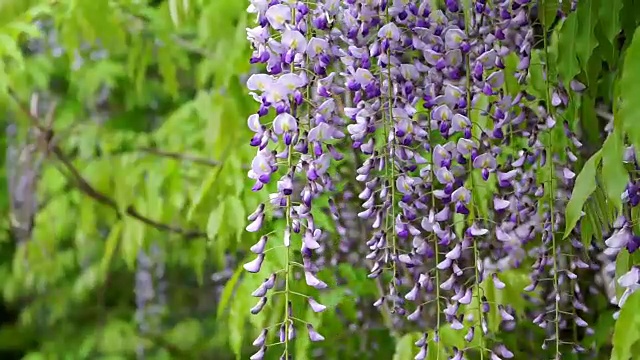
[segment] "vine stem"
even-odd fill
[[[477,309],[477,313],[479,325],[478,334],[480,337],[480,360],[484,360],[485,341],[483,327],[483,319],[481,294],[482,290],[480,285],[479,256],[479,252],[476,241],[472,239],[474,258],[474,269],[476,293],[475,296],[478,304]],[[471,158],[468,163],[469,183],[469,190],[471,196],[469,209],[470,213],[468,217],[468,224],[473,227],[475,216],[473,197],[474,180],[473,165]],[[469,72],[466,77],[466,114],[472,124],[472,129],[474,125],[471,115],[472,100],[471,93],[471,76]],[[470,29],[472,25],[468,9],[463,10],[467,41],[470,41]],[[471,71],[470,53],[466,53],[465,57],[467,72]]]
[[[439,272],[437,267],[435,267],[434,270],[435,275],[434,275],[436,283],[435,289],[436,293],[436,323],[435,332],[439,331],[441,325],[440,318],[441,320],[440,287],[440,279]],[[433,147],[431,143],[432,135],[432,130],[430,122],[428,126],[429,145],[431,149],[431,161],[432,177],[431,181],[434,182],[433,173],[435,166],[433,150]],[[433,236],[434,243],[434,247],[435,263],[437,264],[440,262],[439,257],[439,248],[437,236]],[[434,191],[431,191],[431,207],[432,211],[434,211],[436,204]],[[440,360],[440,354],[439,341],[435,344],[437,344],[438,348],[436,352],[436,360]]]
[[[289,351],[289,338],[288,334],[290,321],[289,316],[289,308],[288,310],[290,295],[290,286],[289,279],[291,266],[290,263],[290,244],[286,245],[285,260],[285,269],[284,273],[285,279],[285,288],[284,293],[285,297],[284,312],[284,344],[285,348],[284,353],[285,360],[288,359]],[[285,232],[286,232],[285,236],[290,236],[290,224],[291,220],[290,216],[291,206],[291,197],[289,194],[287,198],[285,214],[286,224]],[[291,145],[288,145],[288,155],[287,162],[288,164],[287,171],[291,170],[292,156]]]
[[[387,59],[387,73],[388,81],[387,85],[388,89],[388,119],[390,123],[388,128],[387,141],[389,136],[392,136],[392,140],[389,143],[390,149],[388,163],[390,174],[390,187],[391,203],[390,207],[391,215],[391,234],[393,256],[392,260],[393,272],[393,277],[392,281],[394,282],[398,275],[396,262],[397,258],[397,240],[394,226],[395,216],[395,194],[396,190],[395,177],[395,169],[394,158],[395,150],[394,148],[396,139],[393,128],[394,127],[393,110],[393,87],[391,71],[391,51],[389,46],[386,51]],[[386,5],[385,12],[387,23],[391,23],[391,17],[389,13],[389,4]]]
[[[284,360],[289,360],[289,333],[290,319],[289,312],[290,290],[290,280],[289,282],[291,268],[290,257],[290,243],[286,243],[285,262],[285,269],[284,273],[285,279],[285,287],[284,294],[285,298],[284,307]],[[291,195],[286,195],[285,224],[285,237],[291,236],[291,208],[292,206]],[[287,147],[287,171],[291,171],[292,167],[292,141]],[[295,8],[291,8],[291,17],[295,26],[296,12]],[[291,63],[290,71],[293,75],[295,71],[295,66],[293,60]],[[297,119],[297,109],[294,104],[291,106],[295,108],[293,116]],[[290,241],[290,239],[283,239],[286,241]]]
[[[395,210],[394,206],[395,200],[395,172],[392,155],[395,138],[389,144],[389,148],[383,152],[383,160],[385,163],[385,178],[390,179],[390,191],[391,199],[390,210],[385,217],[385,225],[384,227],[386,235],[391,236],[391,250],[393,254],[391,261],[392,275],[391,284],[395,287],[394,283],[397,276],[397,268],[396,264],[397,252],[397,248],[394,225],[395,215]],[[383,122],[383,135],[386,142],[393,131],[393,119],[392,106],[393,92],[391,72],[390,54],[390,48],[388,48],[385,53],[387,57],[388,64],[387,65],[388,89],[387,93],[389,110],[386,112],[382,111]],[[385,18],[387,23],[391,22],[391,17],[389,14],[389,7],[387,3],[385,10]],[[389,318],[390,333],[395,337],[399,335],[394,329],[391,319]],[[384,83],[383,71],[380,69],[379,79],[381,88]],[[392,305],[391,312],[395,312],[396,302],[395,295],[392,299]]]
[[[554,300],[555,306],[554,332],[555,332],[555,355],[558,359],[560,355],[559,325],[560,315],[559,302],[560,298],[558,284],[559,284],[558,273],[558,257],[557,248],[554,225],[555,221],[554,214],[554,189],[553,182],[554,178],[553,155],[553,146],[552,129],[548,129],[547,160],[546,158],[549,174],[548,184],[549,188],[547,192],[549,205],[550,219],[550,234],[552,242],[553,266],[553,286],[555,294]],[[545,71],[545,104],[547,116],[551,116],[552,110],[551,105],[549,81],[549,56],[547,35],[547,31],[543,23],[543,44],[545,56],[545,61],[544,65]],[[544,19],[544,12],[542,12],[543,22],[546,23],[547,19]]]

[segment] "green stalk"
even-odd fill
[[[390,172],[391,200],[391,224],[392,231],[390,232],[392,243],[392,250],[394,257],[394,261],[392,262],[393,272],[393,277],[392,281],[394,281],[397,276],[397,270],[396,261],[398,253],[397,250],[397,241],[394,227],[395,217],[395,193],[396,191],[394,158],[390,156],[387,163]],[[387,140],[393,129],[394,122],[392,109],[393,95],[392,77],[391,75],[390,46],[386,52],[388,64],[387,65],[388,89],[388,114],[389,126],[385,135]],[[392,20],[389,14],[389,6],[388,4],[385,10],[386,14],[387,22],[389,24]],[[394,148],[396,140],[394,134],[393,139],[390,144],[390,149]]]
[[[560,344],[559,335],[560,331],[559,324],[560,314],[558,268],[558,257],[556,239],[554,229],[554,224],[555,220],[554,213],[554,189],[553,182],[554,178],[553,155],[553,148],[552,129],[548,129],[548,134],[547,163],[549,175],[547,192],[549,205],[551,229],[552,250],[553,262],[553,287],[556,294],[555,299],[555,317],[554,321],[555,331],[555,355],[560,357]],[[543,44],[545,56],[544,68],[546,73],[545,80],[545,103],[547,115],[551,116],[552,110],[551,105],[549,81],[549,56],[547,36],[547,30],[543,25]]]
[[[440,321],[441,317],[440,288],[440,280],[439,271],[436,266],[434,269],[436,285],[435,287],[436,293],[436,326],[434,330],[439,331],[441,325]],[[433,236],[434,242],[435,263],[437,264],[440,262],[439,257],[439,248],[437,236]],[[433,173],[435,166],[433,151],[433,147],[430,142],[431,152],[431,160],[432,178],[432,182],[434,181],[434,177]],[[435,206],[436,202],[434,193],[432,188],[431,195],[431,208],[435,213]],[[429,140],[431,143],[432,135],[432,131],[430,123],[428,127]],[[440,342],[438,342],[438,348],[436,354],[436,360],[440,360],[440,350],[439,346]]]
[[[480,360],[484,360],[485,342],[482,326],[483,320],[481,293],[482,289],[479,282],[480,276],[478,267],[479,263],[479,251],[476,241],[472,239],[474,258],[474,270],[476,291],[477,309],[478,322],[479,324],[477,334],[481,337],[479,338],[480,346]],[[471,194],[471,203],[469,207],[470,214],[469,214],[467,223],[470,227],[474,224],[475,214],[475,207],[473,194],[474,182],[474,171],[471,158],[468,163],[469,185],[469,190]],[[472,130],[474,127],[473,119],[471,117],[472,104],[471,89],[471,75],[467,73],[466,80],[466,112],[471,124]],[[469,41],[469,30],[472,24],[469,15],[468,9],[464,11],[465,23],[465,32],[467,36],[467,41]],[[471,71],[470,55],[467,53],[465,57],[467,72]]]

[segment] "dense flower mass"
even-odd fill
[[[532,18],[538,6],[529,0],[445,0],[438,8],[429,1],[405,0],[338,1],[252,0],[248,11],[256,14],[257,26],[246,30],[254,52],[250,62],[264,65],[264,72],[252,75],[246,84],[257,104],[257,112],[247,119],[256,153],[248,175],[254,182],[253,190],[270,189],[269,200],[249,216],[248,232],[261,232],[271,211],[284,225],[281,230],[267,231],[251,249],[256,256],[244,266],[248,272],[259,273],[270,251],[284,253],[285,267],[269,274],[253,294],[258,300],[251,313],[260,313],[268,302],[284,305],[276,339],[269,343],[270,329],[263,330],[253,344],[259,349],[251,358],[262,359],[270,345],[283,344],[283,359],[292,356],[290,343],[303,330],[312,342],[326,339],[311,324],[299,319],[304,310],[293,307],[293,297],[304,297],[311,311],[322,312],[327,307],[308,295],[290,290],[293,282],[301,281],[318,290],[330,287],[319,273],[324,266],[342,261],[369,269],[369,277],[380,293],[372,304],[385,314],[385,325],[391,329],[418,329],[425,334],[416,344],[416,359],[426,359],[430,346],[454,359],[473,358],[510,359],[515,355],[501,340],[500,332],[509,332],[523,320],[542,329],[546,337],[541,346],[555,359],[568,352],[588,353],[577,338],[591,335],[586,297],[598,287],[578,281],[581,274],[612,271],[612,260],[623,247],[633,253],[640,245],[640,237],[634,236],[627,218],[620,218],[607,242],[606,258],[592,259],[594,244],[582,240],[579,226],[563,236],[565,212],[576,178],[578,156],[582,145],[570,118],[576,116],[567,98],[578,95],[586,86],[574,80],[569,90],[550,76]],[[495,295],[504,290],[513,269],[526,269],[530,277],[517,292],[519,300]],[[615,303],[620,306],[639,286],[640,270],[634,268],[617,280],[625,292]],[[440,333],[446,329],[464,333],[465,346],[441,345]],[[622,200],[632,206],[640,204],[640,184],[630,181]],[[313,216],[328,206],[336,230],[321,228]],[[525,91],[536,73],[545,79],[539,95]],[[635,163],[632,150],[626,160]],[[336,242],[328,233],[340,236]]]

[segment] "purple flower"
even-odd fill
[[[269,7],[266,12],[265,16],[272,28],[276,30],[283,30],[285,27],[285,23],[291,22],[291,9],[289,6],[282,4],[278,4]]]
[[[254,341],[252,344],[253,346],[258,347],[263,347],[263,346],[265,343],[268,333],[268,329],[265,329],[261,331],[259,335]]]
[[[251,247],[250,251],[256,254],[261,254],[264,252],[266,245],[268,237],[266,236],[261,236],[258,242]]]
[[[317,313],[322,312],[326,309],[326,306],[319,303],[311,297],[309,297],[307,298],[309,305],[310,305],[312,310]]]
[[[445,32],[445,45],[450,49],[457,49],[461,46],[463,41],[466,39],[466,35],[463,31],[459,29],[451,28]]]
[[[322,335],[317,332],[311,324],[307,324],[308,335],[310,340],[313,342],[315,342],[324,341],[325,339]]]
[[[323,289],[328,287],[328,285],[322,281],[318,279],[315,275],[308,271],[304,271],[305,279],[307,285],[318,289]]]
[[[247,271],[252,273],[256,273],[260,271],[262,264],[264,260],[265,256],[264,254],[259,254],[255,259],[243,265],[243,268]]]

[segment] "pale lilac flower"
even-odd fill
[[[310,340],[313,342],[317,342],[325,340],[325,339],[322,335],[317,332],[311,324],[307,324],[308,335]]]
[[[312,297],[308,297],[307,299],[309,304],[310,305],[312,310],[317,313],[322,312],[326,309],[326,306],[319,303],[314,299]]]
[[[289,6],[282,4],[276,4],[268,8],[265,14],[266,18],[273,29],[278,30],[283,30],[285,27],[285,23],[291,22],[291,9]]]
[[[260,271],[262,264],[264,260],[265,256],[264,254],[259,254],[255,259],[243,265],[243,268],[247,271],[252,273],[256,273]]]

